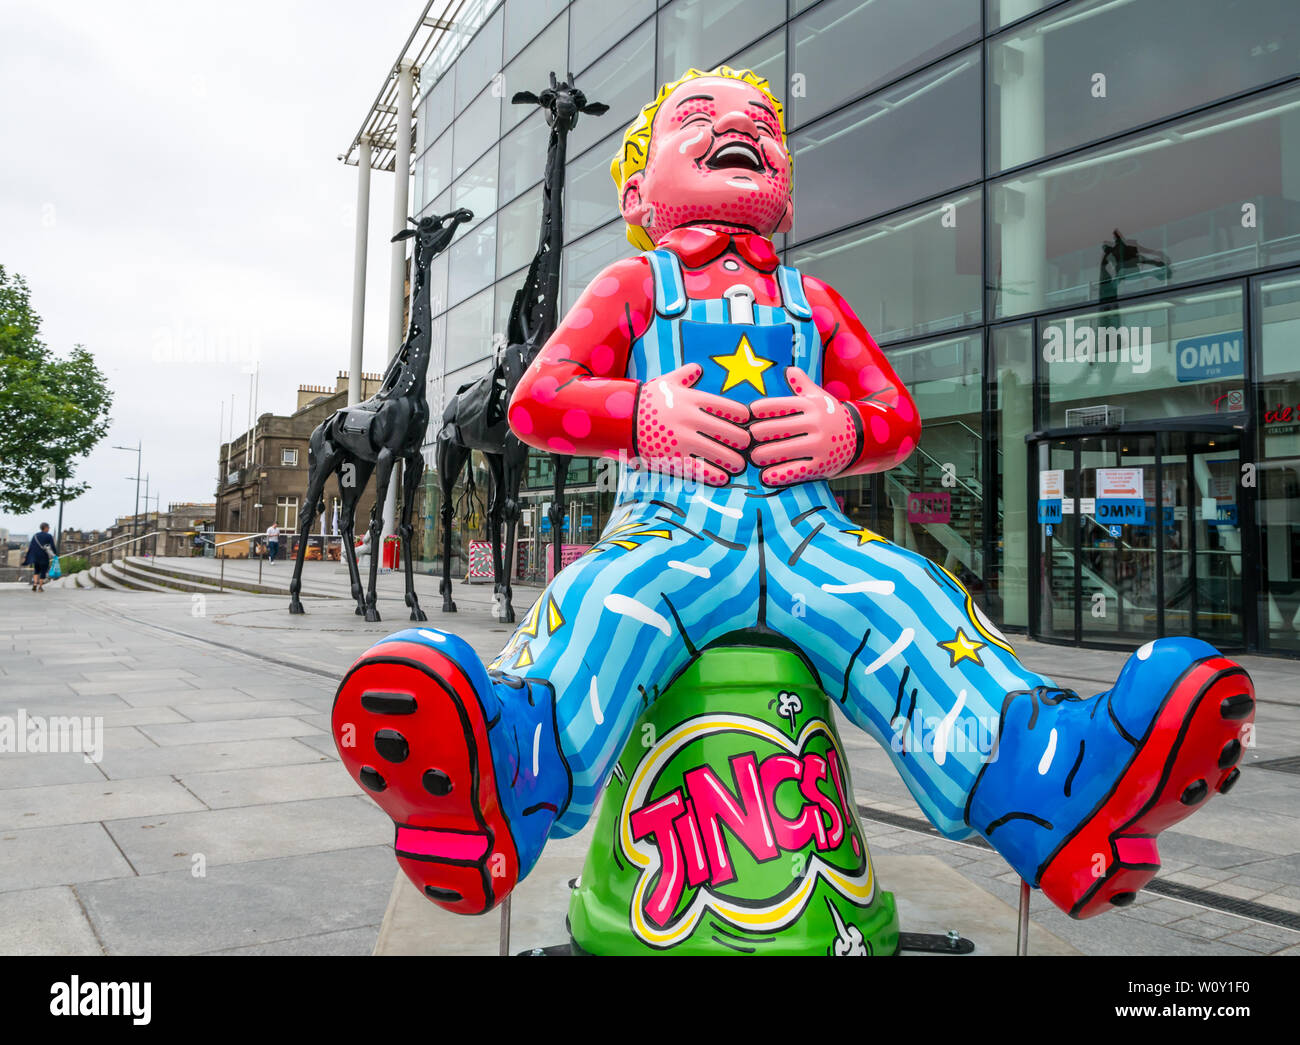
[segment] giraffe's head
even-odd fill
[[[417,266],[425,263],[442,251],[449,245],[459,225],[473,219],[473,213],[467,209],[461,208],[443,215],[427,215],[419,220],[407,219],[415,227],[401,230],[392,239],[393,243],[416,236],[415,257]]]
[[[584,113],[594,116],[603,115],[608,109],[607,104],[588,101],[584,93],[573,85],[574,75],[570,72],[565,80],[557,81],[556,73],[550,72],[550,86],[538,94],[528,91],[515,92],[511,101],[516,104],[536,104],[544,110],[548,124],[557,131],[566,134],[573,129],[580,114]]]

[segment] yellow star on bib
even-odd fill
[[[735,351],[730,355],[711,356],[710,358],[728,373],[721,390],[724,394],[730,389],[742,383],[748,382],[761,395],[766,395],[763,372],[775,364],[771,361],[756,356],[747,336],[742,335]]]
[[[950,667],[954,667],[963,660],[973,660],[977,666],[983,666],[978,650],[984,648],[987,644],[973,641],[966,637],[963,630],[959,626],[955,638],[950,642],[937,644],[949,652],[951,659]]]

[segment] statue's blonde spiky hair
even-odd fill
[[[738,70],[722,65],[708,71],[703,71],[693,68],[677,79],[661,86],[654,100],[642,108],[625,132],[619,152],[612,161],[610,171],[621,199],[627,180],[646,166],[654,118],[662,102],[678,87],[692,80],[707,77],[721,77],[747,83],[762,92],[771,103],[776,114],[783,142],[786,136],[782,105],[772,92],[769,81],[750,70]],[[645,228],[628,224],[626,230],[627,239],[640,250],[653,250],[654,245]]]

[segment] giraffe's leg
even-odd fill
[[[554,575],[558,576],[562,568],[562,549],[563,537],[562,528],[566,513],[565,490],[568,470],[572,458],[568,456],[552,454],[555,474],[554,487],[554,498],[548,514],[552,525],[552,547]]]
[[[366,608],[364,616],[367,622],[379,622],[381,618],[376,606],[378,566],[381,555],[381,545],[383,522],[383,510],[394,461],[392,450],[386,447],[379,452],[375,467],[375,502],[372,508],[369,529],[371,548],[369,568],[369,582],[366,594]]]
[[[403,482],[403,501],[401,523],[399,529],[403,549],[405,576],[405,601],[411,612],[410,617],[411,621],[427,621],[427,616],[419,605],[414,585],[411,541],[413,534],[412,521],[415,497],[424,469],[424,459],[421,451],[417,450],[405,458]]]
[[[302,571],[310,528],[326,482],[342,455],[336,449],[331,449],[312,462],[307,490],[298,523],[298,541],[293,574],[289,584],[290,596],[289,613],[299,615],[305,613],[300,597]]]
[[[512,602],[513,593],[511,581],[516,565],[516,543],[517,525],[521,515],[519,495],[527,459],[528,447],[512,434],[507,436],[504,458],[504,483],[505,491],[504,514],[507,528],[505,546],[506,569],[505,574],[505,608],[507,615],[502,619],[507,622],[514,622],[515,618]]]
[[[506,615],[506,601],[505,590],[508,582],[503,561],[502,536],[502,524],[505,495],[503,454],[488,453],[484,454],[489,464],[492,487],[488,503],[489,538],[492,546],[494,588],[493,611],[499,622],[505,622],[511,619]]]
[[[441,493],[440,516],[442,531],[442,577],[438,591],[443,597],[442,612],[453,613],[458,610],[452,598],[451,562],[452,550],[452,529],[454,518],[454,487],[456,478],[469,456],[469,451],[444,433],[438,439],[436,451],[436,463]]]
[[[341,494],[342,533],[344,554],[349,572],[352,596],[356,604],[355,615],[365,615],[364,590],[361,581],[355,546],[355,516],[358,500],[370,477],[372,466],[367,462],[356,462],[345,484],[343,471],[339,468],[339,482]]]

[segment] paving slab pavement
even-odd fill
[[[325,725],[336,682],[353,659],[377,639],[408,625],[398,574],[380,575],[382,623],[366,624],[343,599],[312,599],[305,617],[289,617],[282,596],[130,592],[54,589],[34,598],[28,588],[0,589],[0,713],[101,716],[104,759],[89,764],[81,754],[0,754],[0,953],[371,953],[395,884],[391,824],[356,788],[339,763]],[[1300,756],[1300,662],[1242,657],[1260,692],[1256,736],[1237,789],[1160,837],[1165,869],[1152,885],[1183,888],[1192,901],[1147,889],[1129,909],[1084,922],[1071,921],[1035,894],[1031,914],[1044,931],[1085,954],[1281,954],[1300,945],[1300,775],[1251,765]],[[1004,906],[1016,904],[1016,879],[996,853],[933,835],[883,750],[845,723],[840,723],[865,834],[879,861],[883,886],[901,894],[905,888],[887,878],[890,854],[931,859]],[[461,633],[485,660],[498,652],[513,628],[490,617],[490,589],[457,585],[457,615],[438,613],[437,578],[416,583],[431,624]],[[1085,694],[1108,687],[1123,661],[1123,653],[1051,646],[1011,636],[1026,664]],[[551,846],[535,874],[539,884],[581,855],[581,842]],[[346,593],[346,577],[328,564],[309,564],[314,591]],[[520,586],[514,603],[521,619],[537,592]],[[537,922],[536,936],[555,943],[564,930]],[[450,948],[453,940],[435,938],[419,946]],[[1246,903],[1238,912],[1221,909],[1228,899]],[[236,572],[256,563],[227,563]]]

